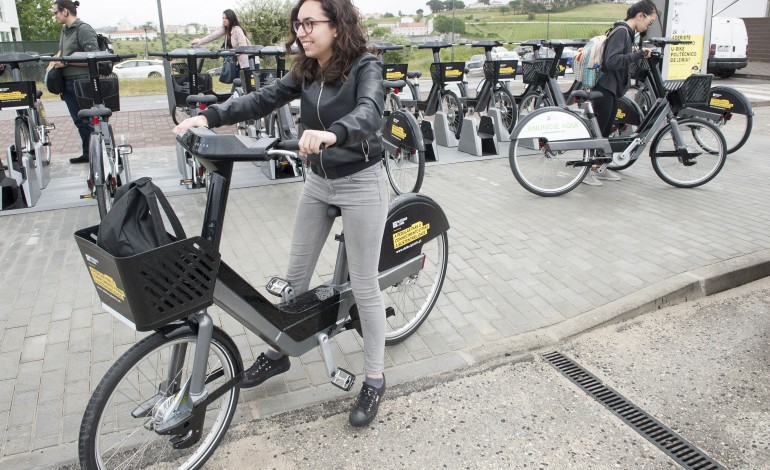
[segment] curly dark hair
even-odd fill
[[[291,53],[291,46],[297,43],[299,51],[295,56],[291,72],[292,80],[298,84],[302,83],[303,78],[311,81],[322,80],[330,82],[340,79],[345,80],[347,72],[357,58],[367,50],[367,35],[360,21],[360,10],[352,4],[351,0],[311,0],[318,1],[330,21],[329,25],[337,28],[337,35],[333,43],[333,52],[330,60],[322,69],[316,59],[307,57],[301,44],[297,39],[297,34],[292,29],[286,43],[287,53]],[[299,8],[308,0],[300,0],[290,12],[290,24],[298,19]]]

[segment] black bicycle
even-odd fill
[[[200,236],[181,240],[129,258],[114,258],[94,244],[98,226],[80,230],[74,235],[103,304],[108,311],[139,331],[154,331],[125,352],[104,375],[88,403],[81,425],[78,445],[80,464],[85,470],[129,466],[140,469],[163,461],[182,469],[199,469],[219,446],[235,413],[244,369],[238,348],[226,332],[214,324],[206,309],[213,303],[277,350],[294,357],[320,347],[331,384],[347,391],[352,387],[356,377],[335,365],[329,339],[347,330],[360,331],[360,322],[349,280],[344,234],[334,238],[340,243],[334,273],[326,283],[296,297],[287,281],[275,277],[267,283],[267,291],[282,299],[274,305],[219,257],[224,220],[234,162],[296,157],[296,140],[282,150],[279,138],[256,139],[237,135],[220,135],[200,127],[178,137],[178,141],[212,172]],[[412,335],[426,319],[439,297],[448,265],[448,222],[441,208],[431,199],[421,194],[405,194],[392,199],[385,227],[379,265],[379,280],[386,306],[386,344],[397,344]],[[339,208],[332,208],[327,215],[333,219],[340,215]]]

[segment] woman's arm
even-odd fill
[[[291,79],[290,73],[268,86],[264,87],[253,93],[234,99],[229,100],[220,105],[214,105],[201,112],[206,118],[209,127],[217,127],[236,123],[251,119],[258,119],[268,114],[277,108],[299,97],[301,93],[301,86],[295,85]]]
[[[195,45],[202,44],[206,44],[220,37],[224,36],[225,31],[224,27],[220,27],[217,31],[202,38],[192,40],[191,43]]]
[[[355,108],[342,118],[336,121],[329,127],[329,131],[334,133],[337,137],[337,146],[364,141],[381,128],[384,99],[384,88],[382,82],[382,69],[378,59],[372,55],[368,54],[361,59],[357,75],[356,94],[355,98],[356,102]]]

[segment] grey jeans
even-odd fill
[[[352,175],[335,179],[325,179],[309,171],[297,206],[286,278],[298,295],[308,290],[311,277],[334,220],[326,216],[329,205],[339,206],[341,211],[352,291],[356,301],[361,322],[364,344],[364,372],[370,374],[380,374],[384,368],[385,326],[385,308],[378,281],[378,267],[380,251],[389,202],[388,182],[383,166],[377,164]]]

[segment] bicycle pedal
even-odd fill
[[[295,295],[292,287],[289,282],[283,279],[276,277],[272,277],[266,286],[267,291],[275,296],[280,297],[286,302],[290,302],[295,299]]]
[[[118,146],[118,151],[121,155],[125,155],[132,154],[133,150],[131,145],[127,144],[122,145]]]
[[[79,198],[82,199],[94,199],[94,196],[91,194],[86,194],[84,195],[80,195]]]
[[[355,382],[355,375],[341,368],[337,368],[331,378],[331,383],[341,389],[345,391],[350,391],[353,386]]]

